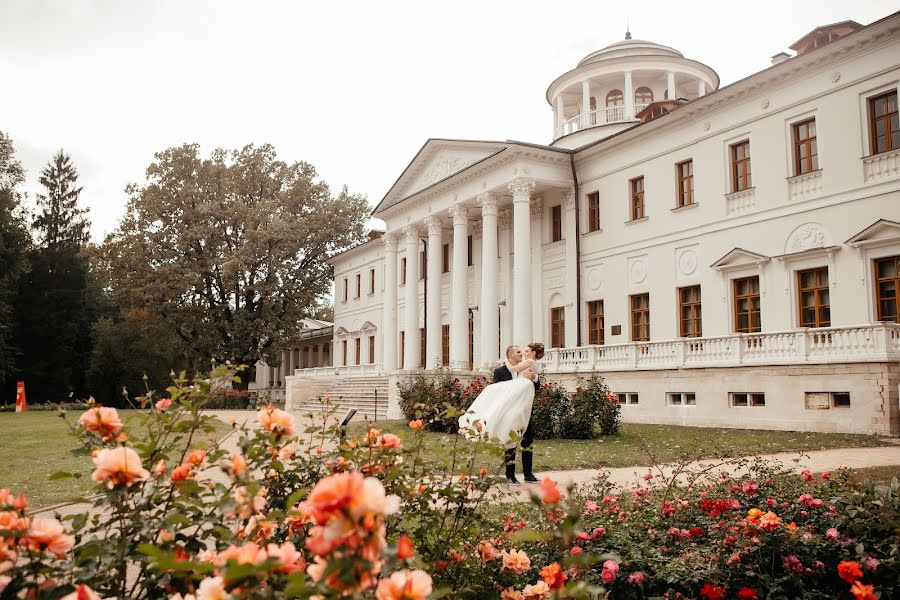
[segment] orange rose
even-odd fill
[[[523,593],[517,590],[512,587],[508,587],[500,593],[500,600],[525,600],[525,597]]]
[[[376,591],[376,600],[425,600],[431,593],[433,588],[431,576],[420,570],[403,570],[392,573],[389,578],[382,579],[378,584]]]
[[[522,551],[513,549],[509,551],[504,550],[501,554],[501,556],[503,563],[501,570],[506,569],[512,570],[514,572],[520,574],[528,570],[531,566],[529,557]]]
[[[97,482],[107,481],[110,489],[119,485],[129,486],[133,483],[147,480],[151,475],[142,465],[141,460],[137,453],[131,448],[121,446],[115,448],[99,450],[92,459],[97,468],[92,474],[92,479]]]
[[[295,421],[293,416],[282,410],[276,408],[270,404],[260,409],[257,418],[258,422],[262,428],[279,436],[293,436],[294,433]]]
[[[765,530],[769,532],[773,531],[778,528],[782,521],[781,518],[771,511],[769,511],[762,516],[759,520],[760,526]]]
[[[163,398],[155,403],[155,408],[160,411],[163,411],[171,406],[173,400],[169,398]]]
[[[231,461],[229,467],[229,471],[232,476],[237,476],[240,474],[245,473],[247,469],[247,465],[246,461],[240,453],[234,453],[231,458]]]
[[[564,587],[564,584],[567,578],[565,574],[558,563],[554,563],[541,568],[540,575],[543,581],[546,582],[550,589],[560,589]]]
[[[419,430],[423,429],[424,425],[422,420],[421,419],[417,419],[409,422],[409,427],[414,430]]]
[[[197,466],[201,466],[205,463],[206,457],[206,452],[198,449],[199,450],[194,450],[189,453],[186,458],[186,462],[193,465]]]
[[[481,562],[484,563],[498,558],[500,554],[491,542],[487,541],[481,541],[477,547]]]
[[[31,549],[39,551],[46,551],[59,558],[64,558],[74,545],[74,537],[65,534],[62,524],[54,518],[35,518],[32,522],[24,543]]]
[[[401,560],[406,560],[414,556],[414,548],[411,539],[405,534],[400,534],[397,544],[397,558]]]
[[[550,589],[548,585],[545,581],[539,581],[532,585],[526,585],[523,589],[523,594],[526,600],[541,600],[550,597]]]
[[[115,408],[97,406],[84,412],[79,419],[79,423],[88,430],[95,432],[102,438],[108,440],[112,439],[119,434],[123,425]]]
[[[850,590],[851,594],[858,600],[876,600],[876,597],[874,593],[874,585],[865,585],[860,581],[855,581]]]
[[[174,482],[184,480],[192,476],[193,471],[193,466],[188,463],[184,463],[177,467],[172,471],[171,480]]]
[[[555,504],[561,501],[562,496],[557,487],[557,483],[549,477],[545,477],[538,487],[541,489],[542,495],[542,499],[545,504]]]
[[[216,562],[218,566],[225,566],[230,559],[240,564],[257,565],[263,563],[268,557],[267,551],[253,542],[249,542],[241,546],[231,545],[217,555]]]
[[[61,598],[60,600],[102,600],[101,596],[95,592],[90,587],[80,584],[76,586],[75,591]]]
[[[393,434],[387,433],[379,438],[377,445],[386,448],[397,449],[401,447],[402,443],[399,437]]]
[[[838,565],[837,569],[840,577],[849,583],[853,583],[859,579],[862,578],[863,574],[859,564],[855,561],[841,561]]]

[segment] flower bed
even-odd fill
[[[0,598],[165,598],[183,600],[234,598],[371,598],[392,600],[446,597],[533,600],[548,598],[716,598],[891,598],[898,593],[899,486],[854,485],[843,476],[796,475],[763,464],[748,464],[747,476],[709,479],[709,473],[680,473],[681,479],[667,480],[649,473],[632,489],[616,490],[602,477],[589,488],[566,494],[547,478],[538,487],[530,508],[513,505],[507,518],[496,519],[499,476],[474,466],[479,453],[501,453],[490,444],[461,442],[448,449],[450,468],[422,472],[422,421],[413,420],[414,440],[405,446],[397,436],[374,429],[338,444],[334,416],[326,416],[319,431],[298,432],[292,415],[270,406],[259,409],[257,431],[238,430],[239,450],[173,451],[175,439],[190,438],[212,423],[199,411],[208,397],[208,383],[178,381],[166,400],[142,399],[155,406],[143,428],[128,432],[114,409],[91,407],[73,426],[95,468],[92,477],[101,495],[91,513],[58,519],[26,516],[27,499],[8,490],[0,490]]]

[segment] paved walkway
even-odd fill
[[[859,448],[846,448],[800,452],[799,451],[760,455],[764,461],[778,461],[784,466],[799,473],[806,468],[813,472],[834,471],[841,467],[854,469],[881,466],[897,466],[900,472],[900,440],[891,440],[895,445],[881,447]],[[535,474],[538,478],[551,477],[563,489],[573,484],[586,484],[596,478],[599,469],[543,471]],[[612,482],[623,487],[641,482],[641,476],[649,471],[649,466],[635,466],[607,469]],[[226,422],[233,418],[238,426],[245,424],[249,427],[256,427],[256,411],[230,411],[206,411]],[[698,468],[710,468],[713,473],[723,469],[736,475],[740,473],[735,459],[717,468],[722,461],[704,460],[688,465],[692,471]],[[83,504],[42,509],[42,512],[54,510],[64,515],[83,512],[88,506]],[[310,421],[308,417],[296,414],[298,431],[302,431],[311,424],[320,424],[317,417]],[[231,452],[237,448],[238,437],[232,434],[222,446]],[[510,488],[519,492],[515,497],[527,498],[531,485],[525,484],[519,487]],[[662,466],[663,474],[667,477],[672,476],[673,466]],[[654,470],[654,475],[659,476],[660,472]]]

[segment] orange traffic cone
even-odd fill
[[[27,404],[25,390],[25,382],[20,380],[17,384],[16,411],[22,413],[27,412]]]

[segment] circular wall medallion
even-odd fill
[[[761,103],[761,107],[763,110],[767,109],[770,105],[770,103],[768,99],[763,99]]]
[[[602,277],[599,269],[595,268],[589,271],[588,276],[588,285],[590,289],[595,290],[599,289],[602,283]]]
[[[679,267],[682,274],[689,275],[694,273],[698,264],[698,259],[696,254],[692,249],[687,249],[682,252],[679,257]]]
[[[641,283],[645,280],[647,273],[647,269],[646,262],[642,260],[636,260],[631,265],[630,271],[632,283]]]

